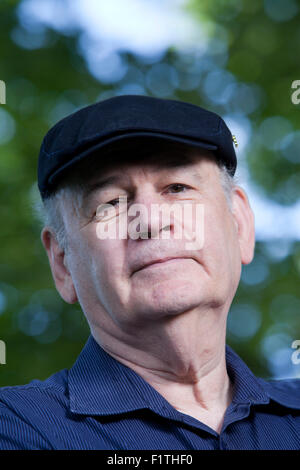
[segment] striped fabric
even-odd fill
[[[140,376],[105,352],[91,336],[71,369],[59,371],[44,381],[34,380],[23,386],[4,387],[0,388],[0,449],[29,449],[62,450],[79,449],[134,450],[253,449],[278,449],[293,450],[300,449],[300,379],[268,381],[255,377],[248,367],[230,347],[226,345],[226,362],[229,375],[234,384],[234,398],[226,413],[222,429],[219,434],[195,418],[177,411],[171,404]]]

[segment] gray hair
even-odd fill
[[[227,167],[222,163],[219,163],[218,166],[219,167],[221,184],[225,194],[229,208],[232,210],[232,194],[234,187],[238,185],[238,180],[236,175],[233,176],[230,172],[229,174]]]
[[[57,241],[60,247],[66,252],[68,248],[67,236],[67,232],[65,227],[65,223],[63,217],[63,209],[62,211],[63,202],[70,197],[71,193],[73,194],[74,188],[70,186],[60,188],[56,191],[49,197],[45,199],[35,206],[36,214],[37,212],[40,220],[41,220],[43,227],[50,227],[54,233]]]
[[[41,200],[35,203],[34,210],[43,226],[49,226],[53,231],[59,245],[66,253],[68,249],[67,233],[63,217],[63,205],[66,200],[72,201],[74,210],[78,211],[80,204],[82,194],[84,185],[72,178],[68,178],[51,196],[41,201]],[[236,176],[232,176],[224,164],[218,162],[221,184],[224,191],[229,208],[232,210],[232,193],[233,189],[237,184]]]

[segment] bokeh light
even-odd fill
[[[232,74],[225,70],[221,69],[217,70],[214,70],[208,73],[204,82],[203,88],[209,101],[215,104],[220,104],[225,105],[228,101],[231,89],[232,84],[235,83],[235,78]]]
[[[13,118],[9,112],[2,108],[0,108],[0,145],[4,144],[8,142],[14,137],[16,130],[16,126],[14,118]]]
[[[39,343],[51,343],[57,340],[60,336],[62,332],[62,324],[60,316],[63,307],[60,299],[54,291],[46,289],[37,292],[30,298],[30,303],[19,312],[17,318],[18,327],[26,335],[34,337]]]
[[[286,135],[282,138],[279,146],[281,155],[285,157],[288,161],[295,164],[299,164],[300,162],[300,131],[296,131]]]
[[[292,354],[294,351],[291,347],[294,338],[288,333],[285,323],[278,323],[269,328],[261,342],[261,351],[267,363],[273,379],[275,377],[279,379],[291,377],[297,377],[299,373],[299,367],[296,367],[292,362]]]
[[[260,126],[259,131],[262,145],[271,150],[279,150],[283,139],[293,130],[292,124],[285,118],[280,116],[273,116],[275,117],[270,117],[264,120]]]
[[[177,72],[174,68],[169,65],[165,64],[156,64],[151,67],[146,76],[146,85],[150,92],[155,96],[162,98],[170,98],[179,84],[179,78]]]
[[[243,265],[241,278],[243,283],[249,286],[258,285],[264,283],[268,279],[269,275],[269,267],[266,258],[260,255],[261,254],[256,254],[251,264],[247,265]]]
[[[295,17],[299,10],[299,6],[295,0],[264,0],[264,8],[267,15],[273,20],[277,22],[285,22]]]
[[[1,291],[0,292],[0,315],[5,311],[7,304],[7,302],[5,294]]]
[[[261,313],[254,305],[246,304],[239,303],[231,307],[228,317],[227,325],[227,329],[229,337],[235,340],[242,341],[248,340],[254,336],[258,331],[261,325]]]

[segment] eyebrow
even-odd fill
[[[121,181],[122,177],[121,175],[112,175],[108,177],[91,184],[88,184],[86,188],[84,190],[84,199],[87,200],[95,191],[103,189],[106,187],[111,186],[114,184],[116,184]]]

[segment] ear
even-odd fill
[[[255,241],[255,226],[254,215],[249,203],[248,198],[244,190],[240,186],[235,186],[233,190],[232,199],[232,210],[237,230],[237,234],[239,243],[242,264],[247,264],[251,263],[254,255]]]
[[[41,239],[48,256],[53,278],[57,289],[63,299],[68,303],[72,304],[77,302],[78,300],[75,289],[70,272],[68,270],[66,262],[66,255],[64,250],[60,247],[58,243],[55,235],[53,231],[48,227],[44,227],[41,233]]]

